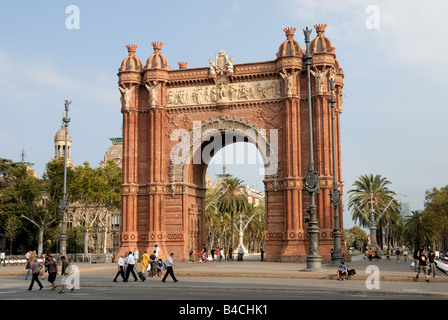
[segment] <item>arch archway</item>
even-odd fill
[[[210,67],[187,69],[185,63],[179,63],[179,69],[171,70],[161,52],[162,42],[153,43],[154,51],[144,67],[135,56],[136,46],[128,46],[129,54],[119,69],[119,85],[122,96],[123,132],[123,170],[121,252],[138,247],[141,251],[151,249],[156,243],[166,255],[173,251],[179,259],[188,259],[188,252],[204,242],[205,169],[209,160],[220,148],[237,141],[246,141],[256,145],[265,162],[265,177],[264,181],[266,210],[265,248],[267,261],[305,261],[308,250],[306,217],[309,198],[303,184],[309,163],[307,91],[306,73],[302,67],[302,50],[293,37],[295,29],[289,28],[284,30],[288,39],[280,46],[276,59],[272,61],[238,64],[223,51],[219,51],[214,60],[209,59]],[[319,220],[319,249],[323,261],[330,261],[330,250],[333,246],[332,234],[334,222],[329,193],[333,186],[331,119],[329,81],[323,75],[330,74],[336,80],[336,92],[340,94],[343,84],[343,74],[332,47],[314,46],[312,67],[316,76],[313,80],[312,100],[314,124],[313,128],[315,169],[320,173],[320,192],[317,198],[317,216]],[[338,179],[341,179],[339,117],[342,110],[342,100],[338,98],[336,104],[336,142]],[[323,37],[324,26],[318,25],[319,38]],[[126,63],[131,58],[138,63]]]

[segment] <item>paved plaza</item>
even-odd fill
[[[410,261],[398,263],[395,259],[371,262],[361,256],[353,257],[353,261],[347,263],[348,268],[356,270],[356,275],[346,281],[336,281],[336,267],[323,264],[322,270],[317,272],[304,271],[306,263],[291,263],[259,262],[259,256],[249,256],[243,261],[213,262],[176,262],[175,275],[181,281],[174,283],[169,277],[164,284],[159,277],[149,278],[144,282],[140,281],[134,282],[131,275],[129,282],[112,282],[117,270],[116,264],[109,263],[103,264],[78,263],[80,284],[80,289],[75,291],[79,300],[88,292],[96,290],[95,299],[104,299],[118,289],[122,298],[127,298],[122,294],[129,289],[140,299],[147,298],[145,289],[161,289],[170,299],[203,299],[207,300],[222,299],[249,299],[257,297],[257,299],[317,299],[328,297],[336,299],[346,296],[354,298],[370,297],[382,299],[392,296],[404,299],[448,299],[448,276],[437,269],[437,278],[431,278],[428,284],[423,275],[416,279],[416,272],[410,269]],[[29,281],[23,280],[26,273],[24,266],[0,267],[0,299],[22,298],[31,299],[48,299],[49,297],[36,292],[28,292]],[[46,278],[41,282],[44,286],[43,293],[51,288]],[[67,292],[64,298],[71,296]],[[34,291],[39,288],[35,284]],[[252,292],[249,296],[244,292]],[[55,294],[52,298],[60,298]],[[159,298],[164,299],[163,293]],[[181,294],[187,292],[187,296]]]

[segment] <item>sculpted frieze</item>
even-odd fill
[[[204,104],[227,102],[242,102],[250,100],[255,100],[274,99],[281,98],[281,80],[276,79],[274,80],[265,80],[242,83],[235,83],[219,82],[215,85],[208,85],[191,87],[175,88],[169,88],[167,91],[167,106],[199,105]]]

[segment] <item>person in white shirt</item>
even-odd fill
[[[113,281],[116,282],[118,281],[116,280],[119,275],[121,275],[122,279],[125,280],[124,265],[124,255],[122,254],[118,260],[118,271]]]
[[[5,268],[6,265],[5,254],[5,253],[3,250],[0,255],[0,267],[2,262]]]
[[[134,278],[134,281],[138,281],[138,279],[136,275],[134,270],[135,260],[134,256],[130,250],[127,260],[127,263],[126,278],[122,281],[127,282],[130,274],[131,272]]]
[[[173,271],[173,266],[175,266],[174,263],[173,259],[174,253],[171,253],[167,260],[166,266],[166,270],[167,269],[164,277],[162,280],[162,282],[166,282],[165,281],[167,277],[169,273],[170,274],[175,283],[176,282],[180,281],[177,279],[176,278]]]
[[[135,261],[136,262],[138,262],[139,257],[139,253],[137,248],[134,248],[134,252],[133,253]]]
[[[155,261],[156,260],[157,260],[159,254],[159,250],[160,250],[157,245],[158,244],[156,244],[153,250],[154,253],[156,257]]]

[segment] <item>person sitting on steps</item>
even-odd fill
[[[337,276],[337,280],[347,280],[348,278],[348,271],[347,266],[345,266],[344,262],[341,261],[340,264],[339,268],[338,266]],[[345,274],[345,278],[343,277]]]

